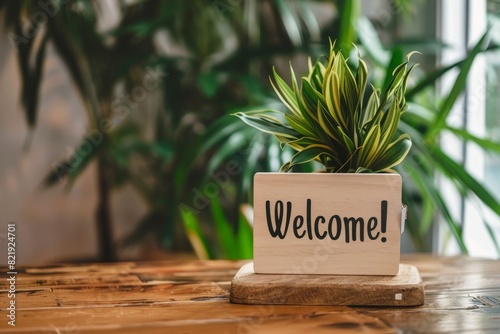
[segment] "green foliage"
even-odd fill
[[[163,248],[185,250],[188,238],[201,257],[236,257],[230,249],[244,244],[247,251],[239,250],[238,256],[248,257],[251,241],[251,228],[237,212],[241,204],[250,202],[252,197],[252,175],[257,171],[276,170],[282,165],[295,171],[314,171],[315,163],[295,164],[310,159],[323,160],[330,171],[380,171],[388,168],[407,154],[404,162],[394,167],[405,179],[403,198],[409,208],[407,229],[418,250],[430,250],[425,238],[440,216],[464,252],[468,250],[463,240],[462,223],[451,211],[444,194],[435,181],[438,176],[449,179],[460,194],[500,214],[498,201],[480,181],[471,177],[462,164],[446,154],[439,146],[440,135],[449,132],[465,142],[470,142],[493,154],[500,152],[498,143],[447,124],[449,112],[464,90],[471,66],[478,53],[490,50],[496,45],[486,46],[484,37],[464,59],[425,74],[416,70],[412,76],[416,81],[405,93],[408,70],[404,56],[406,49],[426,50],[426,56],[444,46],[435,41],[408,48],[404,40],[397,40],[388,50],[367,17],[360,16],[360,1],[269,0],[265,1],[143,0],[118,2],[121,19],[114,29],[105,32],[97,26],[102,14],[101,2],[92,0],[44,1],[53,5],[57,14],[48,16],[46,24],[29,26],[33,16],[43,11],[37,2],[0,0],[6,30],[19,37],[16,49],[22,82],[21,101],[28,125],[33,128],[38,120],[37,109],[47,46],[52,46],[66,67],[82,99],[88,117],[88,133],[83,136],[73,155],[62,161],[45,179],[47,186],[64,179],[71,185],[88,166],[99,161],[101,179],[111,186],[132,185],[144,201],[148,211],[122,244],[137,243],[152,234]],[[192,203],[192,190],[206,183],[211,174],[221,169],[227,161],[236,161],[241,169],[221,192],[221,201],[198,213],[179,210],[179,203]],[[277,75],[261,70],[272,67],[280,56],[289,59],[305,53],[314,56],[329,52],[326,35],[337,40],[334,56],[325,64],[318,62],[310,66],[314,73],[289,86]],[[100,127],[103,121],[114,120],[123,114],[112,107],[122,94],[130,95],[134,87],[142,87],[147,67],[169,74],[154,91],[148,91],[145,103],[119,104],[127,116],[106,132]],[[460,71],[453,90],[439,94],[433,87],[442,76],[454,70]],[[277,93],[293,109],[281,110],[265,81],[267,74],[273,75]],[[285,146],[266,133],[260,132],[228,114],[243,110],[240,116],[271,133],[277,131]],[[311,2],[338,14],[321,29],[315,16],[319,10]],[[328,104],[320,79],[339,95],[341,105]],[[398,12],[411,13],[412,4],[409,0],[391,0]],[[100,208],[108,208],[110,191],[99,191]],[[371,67],[369,76],[362,62],[357,60],[353,43],[357,43],[360,53]],[[174,47],[161,49],[158,42],[166,33]],[[343,75],[330,77],[324,75],[331,61],[332,71],[343,71]],[[135,122],[146,114],[155,116],[145,122]],[[402,137],[393,153],[387,147]],[[294,150],[310,147],[301,155],[294,157]],[[387,159],[377,166],[371,160],[380,160],[384,153]],[[358,115],[352,123],[346,122],[346,116]],[[412,138],[412,149],[407,153],[409,140],[406,133]],[[489,222],[483,222],[494,239]],[[394,125],[397,118],[399,124],[393,136]],[[143,126],[149,121],[154,124],[153,128]],[[32,37],[24,38],[28,27]],[[254,116],[265,115],[263,122]],[[387,92],[392,82],[394,92]],[[373,122],[366,122],[374,113]],[[97,142],[96,133],[103,135]]]
[[[355,74],[348,65],[348,61],[340,51],[336,52],[331,42],[329,59],[324,65],[319,59],[313,67],[309,59],[309,73],[302,78],[300,88],[290,65],[292,83],[290,88],[275,70],[273,87],[278,96],[286,107],[285,111],[269,110],[241,112],[234,114],[246,123],[264,132],[272,134],[284,145],[292,147],[297,153],[281,167],[281,171],[288,172],[295,166],[315,160],[324,165],[327,172],[386,172],[401,162],[409,152],[411,145],[411,138],[406,134],[398,134],[398,126],[401,115],[407,108],[405,97],[407,82],[414,65],[408,69],[408,64],[411,54],[407,55],[407,61],[396,66],[384,91],[371,86],[372,91],[367,103],[363,103],[368,77],[367,64],[358,56],[357,60],[358,66]]]
[[[248,209],[244,204],[240,208],[238,216],[238,224],[234,227],[226,216],[220,200],[214,197],[210,202],[211,212],[215,226],[215,241],[210,242],[202,228],[199,218],[192,210],[187,209],[181,210],[181,215],[186,233],[197,256],[201,259],[209,259],[222,258],[235,260],[238,259],[251,259],[253,254],[253,232],[251,224],[245,214]]]
[[[464,241],[463,234],[463,222],[454,217],[441,189],[435,185],[436,176],[441,176],[450,181],[460,195],[469,200],[478,200],[484,205],[500,216],[500,203],[486,187],[472,176],[462,163],[457,161],[446,153],[440,146],[439,139],[442,134],[446,132],[452,133],[459,139],[465,142],[473,142],[486,152],[498,152],[499,145],[487,138],[479,138],[464,129],[457,129],[447,125],[447,119],[450,112],[459,97],[463,94],[472,64],[478,54],[489,50],[485,44],[488,33],[487,31],[474,46],[465,58],[451,65],[439,68],[423,77],[408,91],[407,98],[412,107],[401,119],[400,128],[411,136],[414,145],[405,162],[397,169],[401,174],[407,177],[403,198],[410,202],[415,202],[414,209],[422,214],[410,218],[409,226],[420,226],[410,234],[417,248],[425,249],[425,243],[423,239],[438,214],[462,251],[468,254],[468,248]],[[426,90],[432,90],[438,79],[451,70],[459,68],[456,80],[450,90],[431,103],[416,104]],[[498,249],[498,243],[489,224],[481,217],[494,245]]]
[[[269,90],[256,74],[260,65],[281,54],[293,54],[296,50],[305,49],[307,41],[320,38],[320,31],[314,15],[306,0],[293,1],[273,0],[265,2],[185,0],[116,2],[119,19],[116,26],[105,30],[100,26],[109,16],[101,2],[92,0],[44,1],[44,8],[31,0],[19,1],[0,0],[0,10],[4,11],[6,31],[17,36],[15,48],[22,75],[22,89],[21,100],[29,127],[36,127],[40,85],[44,77],[45,48],[48,44],[52,46],[64,64],[85,106],[89,138],[83,136],[73,155],[68,156],[52,169],[46,165],[48,173],[43,185],[50,186],[66,180],[70,186],[87,167],[99,162],[100,185],[98,207],[108,210],[111,194],[109,188],[128,184],[134,187],[148,209],[131,234],[118,243],[126,246],[152,235],[163,249],[186,251],[189,247],[180,215],[179,204],[192,202],[192,189],[202,184],[228,158],[237,161],[243,171],[231,179],[230,185],[239,184],[234,205],[248,201],[253,171],[273,165],[277,145],[271,144],[272,150],[267,150],[269,138],[254,135],[250,129],[237,133],[242,126],[232,119],[224,125],[229,110],[262,103],[269,98]],[[151,69],[168,75],[151,90],[143,84]],[[216,217],[203,212],[198,218],[201,227],[216,226]],[[46,7],[54,11],[43,24],[31,24]],[[235,133],[222,131],[230,140],[217,135],[226,126]],[[143,98],[134,99],[133,92],[147,91]],[[102,124],[113,123],[112,129],[103,129]],[[98,222],[98,226],[112,224],[109,220]],[[136,131],[126,133],[130,127],[135,127]],[[220,145],[218,150],[207,144]],[[113,240],[107,240],[108,245],[115,244]]]

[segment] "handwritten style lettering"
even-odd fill
[[[365,242],[365,240],[379,240],[384,243],[388,240],[385,236],[387,225],[387,215],[388,203],[384,199],[380,204],[380,216],[365,217],[341,217],[336,214],[329,217],[318,215],[313,218],[312,200],[307,198],[305,214],[294,214],[292,202],[288,201],[285,203],[279,200],[274,203],[274,212],[272,212],[271,202],[267,199],[266,204],[266,215],[267,225],[270,235],[274,238],[285,239],[288,233],[290,227],[293,232],[293,236],[298,239],[307,238],[310,240],[317,239],[322,240],[328,237],[332,240],[339,240],[343,234],[345,243],[356,242]]]

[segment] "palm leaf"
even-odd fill
[[[444,175],[457,182],[465,188],[471,191],[488,207],[500,217],[500,203],[486,188],[465,170],[465,168],[453,160],[437,147],[432,152],[432,156],[439,164],[437,165],[443,173]]]
[[[454,84],[449,93],[439,108],[439,112],[436,116],[433,126],[425,137],[429,139],[435,138],[440,131],[446,124],[446,120],[454,105],[459,96],[463,93],[467,83],[467,78],[475,58],[482,50],[488,35],[488,30],[476,44],[463,63],[461,70]]]

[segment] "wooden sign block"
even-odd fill
[[[256,173],[254,180],[254,268],[256,273],[279,274],[323,274],[346,275],[396,275],[399,271],[402,206],[402,182],[399,174],[339,174],[317,173]]]

